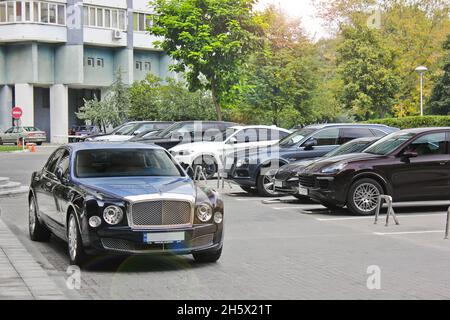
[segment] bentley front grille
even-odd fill
[[[144,228],[149,227],[189,225],[193,223],[193,209],[190,202],[169,200],[160,200],[156,201],[152,201],[133,203],[131,207],[130,215],[131,219],[131,227]]]

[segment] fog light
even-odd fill
[[[214,220],[216,224],[221,224],[223,220],[223,214],[220,212],[216,212],[214,215]]]
[[[92,228],[96,228],[100,226],[102,222],[101,218],[97,216],[92,216],[89,220],[89,224]]]

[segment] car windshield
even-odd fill
[[[181,170],[177,166],[170,157],[165,150],[153,149],[108,149],[104,150],[86,150],[80,151],[76,154],[75,165],[75,175],[79,178],[125,177],[148,176],[179,177],[183,175]]]
[[[357,153],[361,152],[369,146],[372,142],[366,141],[353,141],[348,143],[347,143],[325,155],[326,158],[342,155],[353,153]]]
[[[316,129],[309,128],[305,128],[295,132],[286,137],[279,142],[279,146],[282,147],[291,147],[297,144],[301,141],[306,137],[316,131]]]
[[[130,135],[136,130],[134,129],[140,125],[134,124],[129,124],[122,127],[113,134],[118,135]]]
[[[387,155],[396,150],[400,146],[416,135],[413,133],[408,133],[403,132],[399,133],[394,133],[389,135],[385,137],[368,148],[363,152],[377,155]]]

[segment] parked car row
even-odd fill
[[[30,126],[21,126],[15,127],[10,128],[3,133],[0,133],[0,146],[6,143],[13,144],[17,145],[19,142],[24,143],[35,143],[38,145],[42,145],[42,143],[47,141],[47,137],[46,132],[34,127]]]

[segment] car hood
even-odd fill
[[[184,177],[116,177],[114,178],[87,178],[79,179],[79,181],[84,187],[103,195],[114,198],[121,199],[132,196],[163,194],[183,195],[196,197],[196,187],[190,178]]]
[[[116,142],[121,142],[130,140],[133,136],[121,135],[108,135],[104,136],[101,136],[94,139],[95,141],[99,141]]]
[[[294,172],[306,167],[321,159],[322,158],[314,158],[312,159],[304,160],[293,162],[282,167],[281,167],[279,171],[282,172],[289,172],[294,171]]]
[[[317,171],[329,166],[340,162],[344,162],[351,163],[360,161],[377,159],[383,157],[379,155],[370,154],[366,153],[351,153],[353,154],[348,154],[332,157],[319,159],[307,167],[306,171],[311,172]]]
[[[196,142],[192,143],[184,144],[173,147],[170,151],[177,152],[184,150],[191,150],[195,151],[208,150],[208,151],[219,150],[223,144],[223,142]]]

